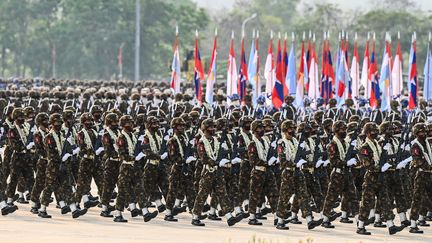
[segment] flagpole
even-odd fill
[[[257,13],[253,13],[252,15],[244,20],[242,24],[242,33],[246,32],[245,31],[245,26],[247,22],[248,22],[256,17],[257,17]]]
[[[140,19],[141,5],[140,0],[136,0],[136,24],[135,43],[135,65],[134,86],[135,86],[139,79],[140,70],[140,54],[139,56],[140,50]]]

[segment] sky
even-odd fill
[[[366,10],[369,8],[373,7],[368,0],[363,0],[302,0],[302,3],[309,3],[307,4],[323,2],[336,3],[343,9],[347,10],[359,8]],[[194,0],[202,7],[206,8],[215,9],[228,8],[228,9],[232,8],[233,4],[234,4],[235,0]],[[432,0],[415,0],[417,5],[424,10],[432,10]]]

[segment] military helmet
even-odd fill
[[[31,106],[28,106],[24,108],[24,112],[26,116],[30,116],[28,115],[33,114],[35,113],[35,109]]]
[[[138,114],[135,118],[135,122],[137,126],[144,126],[146,121],[146,114]]]
[[[42,124],[43,121],[48,120],[49,120],[49,115],[47,113],[43,112],[39,113],[38,115],[36,115],[35,119],[35,123],[38,125]]]
[[[415,124],[412,130],[414,136],[419,136],[417,135],[421,132],[426,132],[426,125],[423,123],[419,123]]]
[[[173,128],[177,126],[185,125],[186,124],[184,120],[183,119],[179,117],[176,117],[172,119],[170,125]]]
[[[367,135],[368,133],[373,132],[377,132],[378,134],[379,128],[378,130],[378,125],[374,122],[369,122],[365,124],[363,128],[363,134]]]
[[[264,126],[262,120],[254,120],[251,124],[251,128],[252,132],[254,132],[258,129],[257,128],[261,127],[263,128]]]
[[[132,117],[129,115],[124,115],[120,118],[119,123],[120,121],[120,126],[124,127],[127,123],[132,123],[133,121],[132,122]]]
[[[239,121],[239,127],[243,127],[241,128],[248,126],[246,127],[250,127],[250,126],[252,122],[253,121],[251,117],[246,116],[242,117]]]
[[[358,115],[353,115],[349,118],[349,122],[360,122],[361,121],[361,117]]]
[[[345,104],[347,107],[351,107],[355,104],[354,103],[353,99],[349,98],[345,100]]]
[[[319,110],[315,112],[314,115],[314,120],[320,123],[322,122],[322,119],[324,115],[324,111],[320,110]]]
[[[281,125],[281,130],[285,132],[286,131],[289,129],[295,129],[296,127],[296,125],[294,121],[292,120],[288,120],[284,121]]]
[[[380,133],[384,133],[392,130],[393,128],[392,123],[389,121],[383,121],[380,125],[379,127]]]
[[[146,125],[150,125],[156,123],[160,122],[159,121],[155,116],[150,116],[148,117],[147,117],[146,121]]]
[[[332,98],[329,100],[329,105],[331,106],[335,106],[337,103],[336,99]]]
[[[332,127],[333,123],[333,120],[331,118],[327,118],[323,121],[322,125],[324,128],[328,127]]]
[[[93,117],[91,113],[87,112],[83,113],[80,117],[80,121],[81,123],[85,123],[87,121],[93,121]]]
[[[12,116],[14,120],[20,118],[24,118],[25,116],[24,110],[21,108],[14,108],[13,111]]]
[[[273,120],[269,118],[266,118],[262,120],[263,125],[266,127],[272,126],[270,127],[274,126],[273,121]]]
[[[52,104],[50,107],[50,110],[48,110],[52,113],[61,113],[63,110],[60,105],[56,104]]]
[[[75,113],[71,110],[65,110],[63,113],[63,119],[65,120],[69,120],[74,119]]]
[[[390,102],[390,106],[392,110],[397,110],[400,105],[400,104],[397,100],[393,100]]]
[[[345,121],[339,120],[335,122],[332,127],[332,131],[335,133],[339,132],[339,131],[347,129],[347,125],[346,125]]]
[[[213,119],[209,118],[206,119],[202,122],[202,126],[204,130],[206,130],[211,127],[214,127],[215,125],[215,123]]]
[[[105,117],[105,123],[104,121],[105,125],[107,125],[108,126],[114,122],[118,122],[119,118],[118,120],[118,115],[114,113],[108,113]]]
[[[92,113],[90,114],[99,113],[103,113],[102,107],[98,105],[93,105],[91,108],[90,112]]]
[[[3,111],[3,112],[5,116],[9,116],[13,113],[14,107],[11,105],[9,105],[5,107]]]
[[[352,121],[353,122],[349,122],[347,126],[347,133],[351,133],[355,131],[358,128],[359,124],[358,122]]]
[[[289,95],[285,98],[285,102],[289,104],[293,102],[294,101],[294,97],[290,95]]]
[[[272,117],[273,120],[276,121],[280,120],[281,116],[281,112],[277,111],[279,112],[275,112]]]
[[[49,118],[49,121],[51,125],[54,125],[56,123],[62,123],[62,116],[58,113],[53,113],[55,114],[51,114]]]

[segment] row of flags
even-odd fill
[[[360,87],[364,87],[364,98],[368,99],[371,107],[383,110],[389,110],[391,100],[400,99],[404,83],[402,75],[402,56],[399,32],[396,53],[392,55],[390,34],[386,32],[381,69],[379,71],[376,56],[376,40],[374,32],[372,39],[368,33],[362,64],[360,69],[360,57],[358,51],[357,34],[355,34],[351,60],[349,56],[350,51],[348,37],[348,33],[340,33],[335,59],[332,58],[329,34],[325,31],[322,46],[321,71],[318,70],[318,59],[315,34],[310,33],[307,40],[304,32],[301,41],[300,61],[297,67],[296,60],[296,36],[292,32],[290,44],[286,33],[282,41],[280,33],[278,34],[277,49],[275,54],[273,48],[273,32],[271,32],[264,68],[265,90],[261,92],[259,45],[259,32],[254,31],[249,54],[249,59],[246,58],[244,33],[242,33],[240,59],[239,67],[237,69],[234,46],[234,31],[231,35],[229,56],[227,64],[226,86],[227,104],[235,95],[243,105],[246,94],[251,92],[254,106],[262,95],[268,104],[279,110],[283,105],[285,97],[289,95],[294,97],[294,105],[302,108],[305,96],[316,102],[321,97],[325,102],[332,98],[336,98],[338,106],[342,106],[347,98],[360,98]],[[214,43],[206,80],[199,49],[199,36],[196,30],[196,37],[194,54],[195,58],[194,73],[195,99],[200,106],[203,102],[213,104],[214,85],[216,81],[217,67],[217,30],[215,30]],[[409,108],[413,109],[417,106],[418,94],[418,87],[416,57],[416,33],[412,37],[409,60],[408,75],[406,86],[409,96]],[[174,93],[181,93],[181,87],[178,30],[176,27],[176,34],[173,51],[173,58],[171,70],[171,88]],[[432,52],[428,46],[424,75],[425,79],[423,96],[427,100],[432,99]],[[206,81],[206,92],[204,96],[201,84]],[[252,90],[247,90],[248,83],[252,86]]]

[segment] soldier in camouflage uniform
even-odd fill
[[[105,117],[105,124],[106,128],[102,138],[105,154],[104,152],[103,159],[104,163],[102,163],[104,166],[103,173],[104,171],[103,183],[103,187],[101,197],[102,210],[100,214],[103,217],[112,217],[109,211],[109,203],[118,179],[119,174],[120,160],[118,156],[118,147],[116,143],[117,139],[120,135],[119,126],[119,119],[116,113],[108,113]]]
[[[8,203],[12,203],[15,192],[17,187],[18,181],[22,175],[25,180],[25,184],[32,186],[34,182],[33,179],[33,171],[31,162],[29,159],[29,150],[34,146],[34,142],[28,142],[28,137],[30,132],[24,124],[25,120],[25,115],[23,109],[19,108],[15,108],[13,112],[14,125],[8,132],[8,144],[12,152],[10,168],[10,181],[8,185],[6,190],[6,194],[8,198]]]
[[[1,140],[0,140],[3,152],[2,151],[3,155],[2,168],[4,175],[4,183],[6,186],[6,177],[7,179],[10,173],[10,162],[12,154],[12,151],[10,146],[8,146],[8,142],[7,135],[10,129],[12,129],[14,125],[12,124],[14,123],[12,114],[14,109],[12,105],[7,105],[4,109],[3,113],[5,117],[4,122],[1,128],[2,129],[1,134]]]
[[[215,135],[215,122],[210,118],[203,121],[203,126],[204,134],[199,141],[197,145],[198,154],[204,166],[201,179],[200,180],[199,189],[194,203],[192,225],[199,226],[205,226],[205,224],[200,221],[199,217],[202,213],[204,204],[209,194],[213,193],[212,195],[217,197],[223,213],[227,219],[228,226],[232,226],[244,218],[240,215],[234,217],[231,213],[232,209],[229,203],[225,186],[226,184],[221,170],[219,170],[218,165],[220,161],[221,145],[219,140]]]
[[[250,126],[253,120],[249,117],[242,117],[239,122],[240,129],[238,139],[238,153],[241,160],[240,165],[239,181],[239,185],[240,199],[244,202],[245,206],[249,204],[249,198],[250,178],[251,170],[252,168],[249,161],[249,157],[247,155],[247,149],[252,138],[252,135],[250,131]]]
[[[377,124],[373,122],[367,123],[363,129],[363,133],[367,136],[358,156],[360,161],[367,171],[365,175],[358,219],[358,225],[357,234],[370,235],[371,233],[365,230],[365,222],[368,218],[370,211],[374,206],[373,203],[376,195],[378,202],[385,204],[382,208],[381,217],[387,221],[388,230],[390,234],[394,234],[402,230],[402,228],[394,225],[393,220],[395,215],[392,213],[388,194],[383,179],[384,177],[381,171],[385,171],[385,167],[389,168],[389,164],[387,163],[381,167],[379,162],[382,158],[382,151],[387,145],[382,148],[377,140],[378,136],[378,128]]]
[[[255,120],[251,125],[251,129],[253,133],[251,141],[248,147],[248,154],[250,163],[252,167],[250,183],[249,206],[249,211],[250,215],[248,224],[253,225],[261,225],[263,224],[256,219],[256,211],[259,204],[264,196],[267,196],[269,202],[273,213],[275,213],[277,207],[278,193],[274,172],[268,169],[269,165],[268,158],[268,153],[270,145],[267,141],[263,139],[264,133],[264,127],[261,120]]]
[[[158,126],[159,121],[156,117],[152,116],[147,118],[146,125],[146,131],[142,143],[143,150],[142,152],[146,155],[143,175],[144,195],[145,200],[147,200],[147,205],[150,206],[151,204],[151,200],[155,200],[156,205],[159,212],[165,211],[165,205],[161,203],[162,195],[159,190],[158,177],[158,168],[161,161],[165,159],[169,154],[165,152],[161,154],[162,137],[159,136],[158,132],[159,124]]]
[[[410,220],[411,220],[410,233],[422,233],[424,232],[417,227],[417,222],[416,222],[419,218],[419,213],[421,209],[423,202],[423,197],[432,197],[431,184],[432,162],[430,155],[427,151],[430,151],[431,146],[426,138],[426,127],[424,123],[417,123],[413,128],[413,134],[415,138],[412,143],[411,150],[412,158],[404,162],[407,163],[412,159],[411,165],[416,171],[413,186],[413,190],[411,207]]]
[[[36,172],[35,181],[32,189],[30,198],[31,202],[31,212],[34,214],[38,214],[38,210],[40,207],[40,196],[45,184],[45,174],[48,162],[47,153],[44,147],[44,137],[48,134],[49,130],[49,117],[47,113],[42,112],[36,116],[36,120],[37,130],[34,135],[34,141],[35,145],[36,153],[39,157],[36,166]]]
[[[178,214],[180,211],[180,201],[185,195],[189,206],[193,206],[196,195],[193,184],[192,171],[188,165],[193,161],[197,159],[192,156],[188,156],[186,159],[187,154],[188,140],[184,135],[185,123],[182,118],[176,117],[171,122],[171,127],[173,130],[173,135],[168,142],[168,149],[169,159],[172,163],[170,176],[169,179],[169,188],[166,200],[166,215],[164,219],[167,221],[171,221],[175,222],[178,220],[174,218],[174,214]],[[184,192],[184,196],[181,192]],[[178,205],[175,205],[176,201]]]
[[[61,132],[62,118],[60,114],[56,113],[51,115],[49,120],[52,128],[49,133],[45,136],[44,140],[45,150],[47,151],[48,161],[46,172],[45,186],[41,194],[41,198],[40,200],[41,206],[39,210],[38,216],[42,218],[51,218],[51,215],[47,214],[46,209],[49,205],[52,193],[55,192],[61,198],[57,198],[62,209],[62,212],[71,210],[73,219],[83,215],[87,212],[87,209],[79,210],[72,199],[72,192],[69,181],[67,168],[64,162],[72,155],[65,150],[65,144],[67,141]],[[66,206],[65,201],[70,201],[69,207]]]
[[[62,132],[64,137],[66,138],[70,148],[72,151],[71,155],[67,162],[68,165],[73,178],[78,178],[79,162],[78,154],[79,150],[77,143],[78,134],[77,130],[75,126],[75,113],[74,111],[70,109],[66,109],[63,113],[63,117]],[[74,181],[72,186],[76,186]]]
[[[94,164],[93,162],[91,170],[91,175],[94,180],[98,190],[98,195],[102,195],[103,181],[103,160],[104,148],[102,142],[102,137],[104,133],[104,129],[102,119],[102,115],[103,111],[100,105],[93,105],[90,111],[93,117],[94,123],[93,130],[96,130],[97,136],[94,146],[95,154]],[[97,197],[94,197],[89,194],[90,199],[97,200]]]
[[[333,168],[330,178],[330,182],[324,203],[322,212],[323,216],[323,222],[322,226],[326,228],[334,228],[334,226],[330,223],[342,214],[342,219],[341,222],[346,223],[353,223],[348,218],[347,212],[351,210],[353,214],[358,214],[358,202],[356,189],[354,185],[349,167],[355,165],[357,162],[356,158],[352,158],[353,154],[349,154],[350,158],[347,158],[347,153],[351,146],[351,150],[356,145],[353,139],[348,142],[345,140],[347,132],[347,126],[345,122],[341,120],[334,122],[333,129],[334,135],[332,142],[327,146],[330,162]],[[343,210],[341,214],[331,214],[331,211],[339,195],[343,198],[341,210]],[[351,204],[344,202],[350,200]]]
[[[74,197],[75,202],[78,204],[83,200],[85,208],[90,208],[98,205],[99,202],[90,200],[88,194],[91,189],[91,183],[92,177],[91,173],[95,162],[95,150],[94,146],[96,142],[97,136],[96,130],[92,129],[93,125],[93,118],[91,114],[86,112],[81,115],[80,120],[83,128],[78,134],[78,144],[80,149],[79,156],[80,158],[78,175],[77,182],[77,188]]]
[[[131,202],[133,193],[135,192],[139,205],[142,209],[144,221],[147,222],[156,217],[158,213],[157,211],[150,213],[147,208],[146,199],[144,196],[142,181],[141,177],[142,175],[141,171],[143,167],[140,163],[141,158],[137,156],[144,156],[142,153],[135,157],[134,152],[136,146],[137,140],[133,133],[133,124],[132,117],[128,115],[120,117],[120,125],[122,129],[121,133],[118,138],[116,143],[118,147],[118,155],[121,162],[118,180],[118,194],[115,207],[114,222],[127,222],[127,220],[123,218],[122,213],[126,203]],[[131,212],[135,209],[135,204],[133,203],[129,204]]]
[[[278,219],[276,227],[278,229],[285,230],[289,229],[286,225],[287,221],[285,220],[289,217],[288,213],[289,207],[289,201],[292,195],[295,194],[300,203],[303,218],[306,218],[308,223],[308,229],[312,229],[321,223],[312,220],[312,212],[308,200],[308,195],[306,185],[303,174],[300,168],[305,161],[302,159],[298,161],[295,161],[295,157],[299,146],[297,139],[295,137],[296,124],[291,120],[286,120],[281,125],[282,138],[278,142],[277,152],[281,165],[282,174],[281,175],[281,182],[277,207],[277,215]]]

